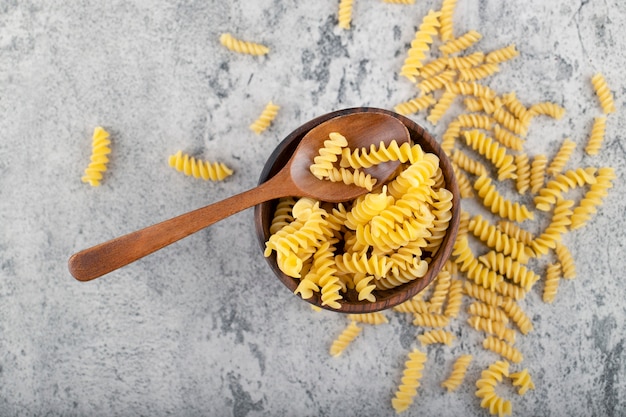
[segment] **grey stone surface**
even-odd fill
[[[347,323],[344,315],[328,312],[315,313],[273,277],[255,239],[250,209],[97,281],[79,284],[67,271],[66,260],[75,251],[253,187],[267,157],[284,136],[309,119],[335,109],[365,105],[388,108],[417,94],[417,89],[397,74],[422,15],[441,6],[439,1],[419,0],[413,5],[394,5],[375,0],[355,0],[351,31],[337,28],[337,1],[303,2],[288,0],[228,1],[4,1],[0,2],[0,415],[110,416],[114,415],[333,416],[394,415],[390,402],[400,378],[407,351],[419,345],[409,317],[388,311],[389,324],[366,329],[340,358],[329,358],[328,345]],[[515,369],[529,368],[537,388],[521,397],[506,383],[499,392],[512,400],[515,416],[626,416],[624,241],[626,237],[624,118],[625,13],[622,1],[515,1],[459,0],[455,15],[455,34],[476,28],[485,36],[476,49],[489,50],[515,43],[522,54],[486,82],[500,93],[515,90],[525,104],[553,99],[569,111],[560,122],[538,117],[528,136],[527,152],[553,155],[563,137],[570,137],[579,145],[570,166],[614,166],[619,177],[604,204],[586,227],[563,237],[576,259],[578,278],[562,282],[554,305],[542,303],[540,282],[521,304],[532,318],[536,330],[516,341],[525,358]],[[464,312],[450,327],[458,338],[451,347],[428,347],[429,357],[415,402],[406,415],[487,414],[474,395],[474,382],[484,368],[498,357],[481,349],[481,335],[467,326]],[[596,158],[582,153],[593,117],[601,113],[588,79],[598,70],[604,73],[613,91],[618,111],[609,116],[604,149]],[[179,149],[231,165],[237,173],[222,183],[207,183],[183,176],[167,166],[167,156]],[[89,160],[91,131],[98,124],[111,131],[113,154],[101,188],[92,188],[79,180]],[[270,55],[260,58],[234,54],[221,47],[217,38],[223,31],[270,45]],[[448,395],[439,385],[460,353],[474,353],[474,362],[460,391]],[[282,107],[271,128],[258,137],[247,128],[270,99]],[[411,117],[440,136],[452,112],[435,128],[420,113]],[[547,218],[540,217],[531,225],[538,231]]]

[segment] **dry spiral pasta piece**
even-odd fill
[[[386,275],[391,266],[388,262],[387,258],[374,255],[368,256],[365,254],[361,255],[355,254],[345,253],[340,255],[335,255],[335,261],[340,272],[357,273],[362,273],[375,276],[380,279]]]
[[[332,343],[330,349],[330,355],[336,357],[340,355],[355,338],[359,335],[362,330],[353,320]]]
[[[449,318],[443,315],[438,314],[426,313],[418,313],[414,315],[413,325],[417,326],[439,328],[447,326],[449,322]]]
[[[457,1],[458,0],[443,0],[441,7],[440,26],[439,33],[440,31],[440,37],[443,42],[446,42],[454,39],[453,28],[453,16]]]
[[[515,334],[513,329],[507,328],[505,324],[499,321],[492,320],[488,318],[477,316],[471,316],[467,321],[471,327],[479,331],[482,331],[489,334],[497,336],[500,339],[506,341],[510,343],[514,343],[515,339]]]
[[[600,117],[596,117],[593,124],[592,129],[585,148],[585,152],[589,155],[597,155],[601,148],[604,141],[605,132],[606,126],[606,116],[602,116]]]
[[[482,111],[490,115],[499,107],[502,105],[501,100],[495,100],[481,97],[477,98],[473,97],[468,97],[464,99],[464,104],[467,110],[471,112],[478,112]]]
[[[571,217],[574,212],[570,209],[575,203],[571,200],[565,200],[561,199],[556,202],[556,204],[551,221],[547,228],[538,236],[533,240],[532,247],[533,250],[537,256],[544,255],[549,252],[549,248],[554,249],[557,242],[560,242],[563,234],[567,232],[567,227],[572,224]]]
[[[277,232],[283,227],[287,225],[292,222],[294,218],[292,214],[292,209],[296,202],[293,197],[280,198],[277,204],[272,220],[270,227],[270,234],[273,234]]]
[[[371,192],[377,180],[370,175],[358,170],[351,170],[344,168],[339,168],[333,167],[327,174],[327,178],[332,182],[342,182],[347,185],[354,184]]]
[[[474,187],[482,201],[483,205],[488,208],[493,213],[509,220],[519,222],[529,219],[534,219],[534,214],[524,205],[517,202],[514,203],[506,199],[496,191],[495,185],[491,184],[491,179],[485,175],[481,175],[474,183]]]
[[[499,282],[503,280],[503,277],[495,272],[490,270],[477,260],[469,247],[467,236],[464,236],[455,242],[452,256],[456,257],[455,262],[460,265],[459,270],[466,273],[467,277],[471,280],[489,290],[494,290]]]
[[[463,128],[469,128],[489,130],[491,129],[494,123],[494,119],[488,115],[482,114],[473,113],[469,114],[465,113],[461,114],[457,117],[457,120]]]
[[[465,68],[459,69],[459,80],[464,81],[476,81],[480,79],[486,78],[497,73],[501,70],[498,65],[494,63],[487,63],[475,67]]]
[[[371,283],[375,278],[373,276],[362,273],[355,273],[353,278],[354,288],[358,294],[358,300],[361,301],[365,300],[371,302],[375,302],[376,298],[372,291],[376,289],[376,285]]]
[[[404,143],[398,147],[397,141],[393,140],[387,145],[382,141],[377,147],[372,144],[369,150],[366,148],[358,148],[352,151],[348,148],[343,148],[340,164],[341,167],[350,167],[354,169],[367,168],[384,162],[393,161],[408,162],[412,164],[424,158],[424,152],[419,144],[414,144]]]
[[[563,243],[557,242],[555,250],[556,255],[561,267],[563,278],[568,279],[572,279],[576,277],[576,271],[574,259],[571,253],[568,248]]]
[[[569,160],[572,154],[576,147],[576,143],[568,138],[566,138],[562,143],[556,155],[547,168],[546,171],[549,175],[556,175],[562,172],[565,166]]]
[[[494,139],[504,146],[508,148],[513,150],[522,151],[525,141],[525,140],[506,129],[501,127],[500,125],[496,123],[493,128]]]
[[[422,334],[417,336],[417,338],[423,346],[434,344],[442,344],[451,345],[455,337],[451,332],[440,329],[433,330],[427,331]]]
[[[408,359],[405,361],[403,375],[394,397],[392,400],[392,406],[397,413],[407,410],[412,403],[414,398],[417,394],[417,389],[420,385],[420,381],[422,377],[422,372],[427,358],[426,354],[414,348],[408,355]]]
[[[504,311],[497,307],[481,302],[473,302],[469,307],[468,311],[471,315],[485,318],[489,319],[493,321],[501,322],[507,324],[509,320]]]
[[[512,414],[512,405],[510,401],[503,398],[498,395],[494,392],[492,392],[485,395],[482,399],[480,405],[483,409],[484,408],[488,409],[491,415],[497,415],[500,417]]]
[[[220,43],[228,49],[232,51],[244,54],[257,55],[264,55],[268,53],[269,49],[267,46],[257,43],[246,41],[241,40],[234,37],[229,33],[224,33],[220,35]]]
[[[435,192],[437,198],[432,204],[432,208],[431,212],[434,216],[431,225],[427,228],[431,236],[424,236],[428,244],[425,248],[427,250],[434,256],[440,247],[446,235],[452,216],[452,200],[453,196],[451,192],[445,188],[441,188]]]
[[[358,198],[351,209],[346,215],[346,219],[345,224],[349,229],[356,230],[358,224],[365,225],[393,203],[394,198],[388,195],[387,194],[386,186],[385,185],[380,193],[370,193]]]
[[[464,69],[468,69],[483,64],[485,58],[485,54],[480,51],[464,56],[448,57],[448,66],[452,69],[460,70]]]
[[[84,176],[81,178],[82,182],[87,183],[94,187],[99,186],[102,179],[102,173],[107,170],[107,164],[109,160],[107,156],[111,151],[110,146],[109,133],[101,127],[97,125],[94,129],[92,137],[92,150],[88,167],[84,170]]]
[[[447,55],[457,53],[466,50],[477,42],[482,38],[482,35],[478,32],[474,30],[471,30],[457,38],[449,41],[439,47],[440,52]]]
[[[543,293],[542,298],[545,303],[552,303],[555,299],[556,295],[558,291],[558,287],[561,276],[561,269],[560,264],[550,264],[547,266],[545,280],[544,289]]]
[[[486,56],[485,61],[489,63],[494,63],[498,64],[512,59],[519,55],[519,51],[516,48],[516,44],[511,44],[506,47],[502,48],[489,52]]]
[[[533,159],[531,164],[530,173],[530,189],[532,193],[537,193],[543,186],[545,181],[545,177],[546,169],[548,161],[546,155],[536,155]]]
[[[394,311],[405,313],[427,313],[429,309],[428,303],[423,300],[410,299],[398,305],[393,307]]]
[[[452,318],[456,318],[461,308],[462,303],[463,299],[463,282],[460,280],[453,280],[450,285],[448,296],[448,300],[445,308],[443,313],[445,317]]]
[[[501,231],[505,233],[511,237],[527,245],[531,245],[534,239],[534,235],[529,231],[512,222],[506,220],[502,220],[498,222],[498,227]]]
[[[350,29],[351,25],[352,16],[353,8],[353,0],[340,0],[338,8],[338,23],[340,28],[345,29]]]
[[[502,300],[501,306],[507,315],[517,326],[524,335],[533,330],[533,326],[530,319],[521,308],[513,299],[509,298],[503,299]]]
[[[451,279],[451,274],[446,270],[442,269],[436,277],[435,280],[435,287],[431,296],[429,300],[429,306],[428,311],[432,313],[440,313],[444,302],[450,287]]]
[[[266,130],[275,118],[280,108],[279,106],[270,101],[259,116],[249,127],[251,130],[257,134],[259,134]]]
[[[487,168],[479,161],[473,158],[468,155],[463,151],[459,149],[454,149],[451,159],[458,167],[472,174],[477,175],[486,175],[488,172]]]
[[[422,81],[417,84],[417,86],[422,93],[423,94],[427,94],[442,88],[447,84],[453,81],[457,75],[456,71],[452,70],[447,70],[428,78],[423,79]]]
[[[520,351],[508,343],[493,336],[489,336],[483,340],[483,347],[493,352],[498,354],[514,363],[518,363],[523,360],[523,356]]]
[[[509,375],[509,364],[505,361],[497,361],[481,372],[481,376],[476,383],[477,390],[474,394],[481,399],[481,407],[489,409],[489,412],[493,415],[497,414],[501,416],[506,415],[510,415],[512,411],[512,406],[510,402],[498,396],[495,391],[496,386],[503,380],[503,377]]]
[[[464,132],[464,135],[467,145],[471,147],[492,162],[498,171],[498,180],[503,180],[509,178],[515,178],[515,173],[516,167],[514,163],[514,156],[507,154],[506,149],[499,146],[499,144],[478,130],[473,130]]]
[[[445,70],[448,66],[448,57],[441,57],[436,59],[432,60],[427,63],[425,63],[423,67],[419,70],[419,74],[420,78],[424,79],[433,77],[438,74]]]
[[[569,170],[564,173],[557,175],[554,179],[549,181],[545,186],[539,190],[538,195],[534,198],[534,202],[537,209],[543,211],[548,211],[551,205],[556,203],[557,200],[562,198],[562,193],[566,192],[574,188],[586,185],[592,185],[597,182],[595,175],[597,169],[593,167],[579,168],[573,170]]]
[[[446,89],[451,91],[458,95],[467,95],[488,100],[494,100],[496,96],[496,91],[482,84],[475,82],[468,82],[458,81],[460,82],[451,83],[446,85]]]
[[[409,115],[426,109],[432,105],[436,104],[436,100],[429,94],[423,96],[415,98],[405,102],[400,103],[394,106],[394,111],[399,114],[404,115]]]
[[[429,50],[433,40],[433,36],[437,36],[437,29],[440,25],[439,21],[440,13],[430,10],[423,19],[412,41],[403,65],[400,71],[400,75],[404,76],[412,82],[416,82],[416,78],[419,74],[419,69],[423,67],[423,61],[425,58],[425,52]]]
[[[374,313],[354,314],[348,314],[348,319],[358,322],[375,325],[379,325],[384,323],[388,323],[388,319],[384,314],[379,312]]]
[[[507,281],[502,281],[496,286],[496,291],[506,297],[509,297],[517,301],[525,298],[526,294],[526,290],[520,286]]]
[[[579,204],[574,210],[571,219],[572,223],[570,227],[573,230],[582,227],[590,218],[592,214],[596,212],[598,207],[602,204],[603,198],[608,195],[608,189],[612,188],[612,182],[616,177],[614,169],[610,167],[601,167],[598,171],[596,177],[596,181],[585,194]]]
[[[504,297],[503,297],[494,291],[485,288],[481,286],[468,281],[465,281],[464,291],[468,296],[484,303],[495,307],[499,307],[503,305],[505,301]]]
[[[486,254],[479,257],[479,261],[483,263],[488,267],[519,285],[527,291],[539,280],[539,276],[522,264],[511,257],[495,251],[491,251]]]
[[[604,113],[607,114],[615,112],[615,107],[612,93],[608,86],[605,78],[602,73],[597,73],[591,78],[591,82],[600,102],[601,107]]]
[[[517,135],[526,136],[528,129],[528,125],[523,121],[519,119],[514,115],[508,111],[503,107],[497,107],[492,114],[493,117],[499,124],[512,132]]]
[[[469,179],[465,173],[460,168],[456,163],[452,162],[453,171],[457,180],[459,192],[461,198],[470,198],[474,197],[473,187]]]
[[[458,96],[453,92],[446,89],[431,110],[427,119],[431,124],[436,125],[441,118],[448,110],[451,106],[454,100]]]
[[[529,111],[533,117],[537,115],[545,115],[553,118],[559,120],[565,115],[566,111],[564,108],[555,103],[551,102],[541,102],[535,104],[530,107]]]
[[[456,390],[460,385],[465,377],[468,368],[473,358],[473,355],[466,354],[458,357],[455,361],[453,365],[453,369],[450,375],[446,380],[442,382],[441,386],[449,392]]]
[[[468,230],[471,232],[489,247],[505,255],[509,255],[514,259],[518,260],[523,263],[527,262],[531,254],[527,247],[522,243],[502,232],[494,225],[480,215],[472,217],[468,225]]]
[[[527,367],[520,372],[512,373],[508,376],[512,379],[512,385],[518,387],[518,394],[523,395],[530,389],[535,389],[535,386],[529,373]]]
[[[507,107],[514,116],[518,119],[525,125],[529,124],[533,116],[532,112],[527,109],[516,96],[515,92],[511,92],[502,96],[502,104]]]
[[[326,178],[334,168],[333,164],[337,161],[339,156],[342,154],[342,150],[348,146],[348,142],[344,136],[337,132],[331,132],[328,139],[324,141],[324,146],[319,150],[318,155],[313,158],[314,163],[310,165],[310,170],[312,174],[320,180]]]
[[[202,161],[183,153],[179,150],[176,154],[170,156],[168,161],[170,166],[183,173],[188,176],[192,176],[196,178],[201,178],[205,180],[220,181],[233,174],[233,171],[228,166],[223,163],[217,162],[212,163],[207,161]]]
[[[530,164],[528,156],[526,153],[520,153],[522,154],[515,155],[514,159],[516,167],[516,188],[519,194],[524,194],[530,187]]]

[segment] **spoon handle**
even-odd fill
[[[81,251],[71,256],[68,263],[70,273],[79,281],[88,281],[99,277],[131,263],[162,248],[213,224],[233,214],[263,202],[273,199],[288,196],[290,189],[279,174],[266,182],[254,188],[223,200],[122,236]]]

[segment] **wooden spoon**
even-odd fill
[[[369,148],[371,144],[378,146],[381,141],[388,145],[394,139],[400,145],[410,140],[408,131],[404,124],[394,117],[381,113],[363,113],[346,114],[329,120],[314,127],[305,135],[287,164],[274,176],[267,181],[252,189],[218,202],[111,240],[81,251],[71,256],[68,263],[70,272],[78,281],[88,281],[99,277],[135,261],[233,214],[266,201],[288,196],[301,197],[309,197],[319,200],[333,203],[349,201],[367,192],[364,188],[339,182],[321,181],[311,174],[309,167],[332,132],[338,132],[345,136],[351,149],[362,148]],[[400,164],[396,161],[391,161],[363,170],[377,180],[377,184],[383,184],[393,173]]]

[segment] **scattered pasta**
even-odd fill
[[[454,363],[452,372],[446,380],[441,383],[442,387],[447,389],[448,392],[456,390],[461,384],[465,376],[467,369],[473,358],[473,355],[466,354],[458,357]]]
[[[267,46],[261,44],[248,41],[241,40],[234,37],[229,33],[224,33],[220,35],[220,43],[228,49],[235,52],[244,54],[257,55],[265,55],[270,52]]]
[[[94,187],[99,186],[103,177],[102,173],[107,170],[107,163],[109,162],[108,155],[111,151],[110,146],[109,133],[101,127],[97,126],[94,130],[92,137],[92,152],[90,158],[90,162],[88,166],[85,170],[82,178],[82,182],[87,183]]]
[[[356,324],[353,320],[345,329],[333,342],[330,348],[330,355],[335,357],[340,355],[347,347],[360,333],[362,329],[356,325]]]
[[[597,95],[602,109],[605,114],[607,114],[615,112],[615,107],[613,98],[613,94],[609,88],[605,78],[602,73],[597,73],[591,78],[591,82],[594,89]]]
[[[408,354],[408,358],[405,363],[405,367],[402,378],[394,397],[392,400],[392,406],[397,413],[400,413],[408,409],[417,393],[417,389],[420,385],[420,381],[422,377],[422,372],[427,358],[426,354],[416,349]]]
[[[170,156],[168,160],[169,166],[186,175],[205,180],[220,181],[233,174],[233,170],[229,168],[226,164],[219,162],[210,162],[197,159],[187,154],[183,154],[180,150],[175,154]]]
[[[257,134],[261,133],[267,129],[273,121],[277,115],[278,111],[280,108],[279,106],[270,101],[256,120],[250,125],[250,129]]]

